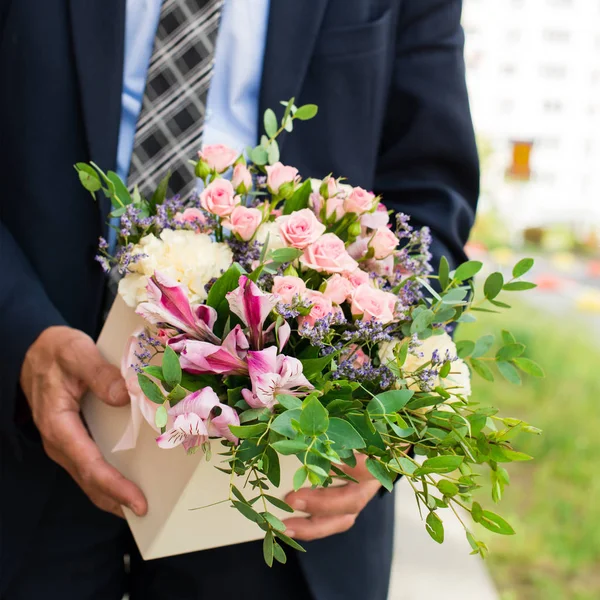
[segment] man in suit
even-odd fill
[[[99,356],[92,341],[101,328],[107,281],[93,259],[98,236],[105,234],[106,203],[94,204],[80,185],[71,165],[89,160],[148,186],[155,176],[179,165],[203,143],[218,141],[241,148],[257,142],[261,113],[289,98],[319,105],[319,115],[281,142],[282,162],[296,166],[304,177],[321,177],[330,172],[348,177],[350,183],[382,193],[388,206],[409,213],[417,225],[429,225],[434,237],[433,254],[461,262],[478,195],[478,164],[464,78],[461,0],[226,0],[222,11],[219,0],[0,0],[0,330],[0,450],[1,454],[0,595],[4,600],[57,599],[64,600],[119,599],[127,590],[133,600],[219,597],[383,600],[387,594],[392,549],[393,495],[379,493],[379,486],[359,468],[361,482],[340,490],[301,491],[289,500],[312,515],[311,519],[291,519],[288,525],[298,539],[307,541],[307,555],[291,555],[287,566],[266,569],[259,548],[254,543],[143,563],[137,555],[125,522],[119,517],[121,504],[143,515],[147,508],[142,492],[106,463],[86,431],[79,414],[79,400],[87,387],[114,406],[128,401],[119,373]],[[132,556],[126,571],[123,555]]]

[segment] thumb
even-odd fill
[[[92,340],[88,339],[85,344],[85,348],[80,347],[69,362],[69,370],[75,375],[98,397],[107,404],[114,406],[122,406],[128,404],[130,400],[125,382],[118,368],[105,360]]]

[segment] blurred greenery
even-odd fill
[[[598,407],[600,396],[600,345],[584,330],[575,328],[567,320],[561,321],[543,314],[532,304],[514,304],[515,308],[502,315],[482,315],[477,323],[462,325],[456,339],[464,335],[472,339],[492,330],[499,340],[501,329],[508,329],[529,348],[526,355],[541,364],[547,373],[544,380],[526,379],[523,387],[515,387],[500,378],[493,386],[476,377],[473,392],[500,409],[504,415],[523,419],[544,430],[543,436],[522,435],[516,442],[518,449],[534,456],[535,461],[510,465],[511,483],[498,510],[517,529],[517,535],[509,537],[480,534],[490,547],[488,565],[503,600],[597,600],[600,596],[600,478],[596,475],[600,460],[600,422]],[[487,488],[484,499],[487,505],[492,504]]]

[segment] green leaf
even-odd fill
[[[166,381],[169,386],[174,387],[181,383],[182,374],[182,370],[180,365],[178,356],[171,347],[167,345],[164,352],[162,362],[162,372]]]
[[[478,261],[469,261],[460,265],[456,270],[454,274],[454,278],[460,282],[470,279],[478,273],[483,267],[483,263]]]
[[[294,549],[301,552],[307,552],[304,548],[294,540],[283,533],[276,531],[274,531],[275,536]]]
[[[290,395],[280,394],[275,397],[278,403],[285,408],[289,410],[298,409],[302,407],[302,401],[298,398]]]
[[[267,430],[268,426],[266,423],[256,423],[258,424],[236,426],[234,425],[229,426],[232,433],[237,437],[241,439],[246,439],[254,437],[259,436]]]
[[[149,379],[146,375],[138,373],[138,382],[142,391],[147,398],[153,402],[162,405],[166,399],[164,395],[156,383]]]
[[[152,377],[159,379],[161,381],[165,381],[162,371],[162,368],[158,366],[152,365],[148,365],[150,366],[147,366],[142,369],[144,372]]]
[[[272,165],[276,163],[280,160],[280,152],[278,143],[276,141],[272,141],[269,145],[267,149],[267,153],[268,161],[269,165]]]
[[[527,273],[534,265],[534,259],[530,258],[524,258],[517,263],[513,269],[512,274],[515,279],[520,277]]]
[[[161,404],[157,409],[155,415],[155,425],[159,428],[165,427],[168,421],[168,415],[167,410],[164,404]]]
[[[524,345],[520,343],[512,343],[514,344],[509,344],[500,348],[496,354],[496,360],[501,361],[510,361],[520,356],[524,353],[525,349]]]
[[[294,106],[295,98],[293,97],[286,101],[281,101],[280,104],[286,107],[285,108],[284,114],[282,118],[282,125],[287,120],[291,113],[292,109]]]
[[[478,502],[473,502],[471,510],[471,515],[474,522],[479,523],[481,519],[483,512],[483,510]]]
[[[472,353],[472,358],[479,358],[487,353],[490,349],[494,343],[495,339],[493,335],[485,335],[478,339],[475,345],[475,347]]]
[[[286,564],[287,560],[286,554],[281,546],[275,542],[273,547],[273,551],[274,557],[278,562],[282,564]]]
[[[471,358],[470,360],[470,364],[473,369],[479,376],[488,381],[493,382],[494,380],[494,376],[491,370],[488,365],[484,362],[480,360]]]
[[[226,298],[226,294],[236,289],[239,285],[239,279],[241,275],[245,274],[245,270],[237,263],[234,263],[226,272],[217,279],[210,289],[206,302],[207,305],[217,309],[219,308],[222,302]]]
[[[258,166],[262,166],[268,163],[268,154],[266,150],[260,146],[256,146],[252,151],[250,157],[251,161]]]
[[[537,287],[537,285],[533,283],[529,282],[511,282],[513,283],[508,283],[503,286],[504,291],[525,291],[533,289]]]
[[[480,518],[478,522],[487,529],[495,533],[503,535],[514,535],[515,532],[511,525],[498,515],[492,512],[485,510],[481,512]]]
[[[268,258],[272,261],[279,263],[286,263],[294,261],[302,255],[304,251],[293,248],[279,248],[281,249],[272,250],[269,254]]]
[[[321,375],[326,366],[330,363],[332,359],[331,355],[327,356],[318,358],[300,359],[303,366],[303,373],[309,380],[313,379],[317,376]]]
[[[308,471],[306,467],[302,465],[295,473],[293,479],[293,486],[295,491],[298,491],[304,484],[308,475]]]
[[[312,193],[312,185],[310,180],[306,180],[294,193],[290,198],[286,199],[283,208],[283,214],[287,215],[297,211],[308,207],[310,194]]]
[[[297,434],[297,433],[292,426],[292,421],[297,421],[300,419],[301,411],[300,409],[296,409],[292,410],[287,410],[275,418],[275,419],[271,424],[271,430],[290,438],[294,438]]]
[[[329,424],[328,412],[318,399],[314,396],[304,401],[299,421],[300,427],[304,434],[312,437],[320,435],[327,431]]]
[[[263,517],[258,513],[250,506],[246,503],[234,500],[232,504],[236,509],[248,519],[258,524],[262,524],[265,522]]]
[[[276,134],[278,130],[278,125],[277,118],[273,110],[269,108],[265,111],[264,116],[264,128],[266,133],[269,138],[273,138]]]
[[[532,376],[539,378],[545,377],[544,371],[538,364],[531,360],[527,358],[520,357],[515,359],[514,359],[513,363],[522,371]]]
[[[166,199],[168,191],[168,187],[171,175],[169,172],[160,182],[158,186],[152,196],[150,202],[150,206],[154,209],[158,206],[163,204]]]
[[[426,527],[427,531],[433,540],[440,544],[442,544],[444,540],[444,529],[443,524],[441,520],[438,515],[434,512],[430,512],[426,519]]]
[[[365,447],[365,442],[358,432],[356,430],[349,422],[339,418],[330,418],[329,422],[329,426],[327,430],[327,435],[334,443],[338,447],[342,449],[360,449]]]
[[[451,497],[455,496],[459,491],[459,487],[454,483],[445,479],[441,479],[436,484],[438,489],[444,496]]]
[[[462,340],[456,343],[457,350],[457,354],[459,358],[465,358],[471,355],[475,348],[475,343],[469,340]]]
[[[449,264],[447,258],[444,256],[442,256],[440,262],[438,275],[441,289],[444,290],[448,287],[449,283]]]
[[[517,370],[511,363],[501,361],[497,363],[498,369],[504,378],[511,383],[515,385],[521,385],[521,378]]]
[[[438,456],[433,458],[427,459],[417,471],[423,473],[449,473],[454,471],[463,463],[463,456],[448,455],[446,456]]]
[[[118,202],[115,202],[113,198],[112,204],[114,207],[131,204],[132,202],[131,196],[125,184],[118,175],[118,174],[112,171],[108,171],[106,175],[109,180],[111,181],[114,186],[115,192]]]
[[[485,282],[484,287],[484,293],[485,297],[489,299],[494,299],[502,291],[504,283],[504,279],[502,273],[496,272],[488,276]]]
[[[168,394],[167,398],[172,405],[184,399],[187,395],[187,391],[183,387],[178,384]]]
[[[433,311],[429,309],[425,309],[418,314],[413,321],[411,325],[411,333],[421,333],[430,327],[435,318]]]
[[[516,339],[512,333],[506,330],[502,330],[502,340],[505,345],[512,344],[516,343]]]
[[[78,173],[79,179],[83,187],[93,195],[102,188],[102,184],[100,178],[95,170],[91,166],[84,163],[77,163],[75,167]]]
[[[267,512],[261,514],[263,517],[275,530],[283,532],[286,528],[284,524],[281,520],[271,513]]]
[[[455,305],[463,303],[468,294],[469,290],[464,288],[453,288],[445,294],[442,298],[442,303],[449,305]]]
[[[414,473],[417,468],[417,465],[409,459],[404,457],[397,459],[393,459],[388,465],[389,468],[397,472],[410,475]]]
[[[274,450],[280,454],[285,455],[289,455],[298,454],[308,449],[308,445],[304,442],[300,440],[283,440],[272,443],[271,446]]]
[[[274,544],[273,535],[269,529],[266,534],[263,543],[263,554],[265,562],[269,567],[272,567],[273,563]]]
[[[282,500],[272,496],[263,493],[263,497],[274,506],[279,509],[289,513],[293,513],[294,509]]]
[[[414,395],[414,391],[410,390],[393,390],[378,394],[368,403],[367,410],[371,416],[376,416],[391,415],[404,408]]]
[[[366,461],[366,465],[369,472],[381,483],[383,487],[389,491],[393,491],[393,478],[391,474],[387,468],[380,462],[369,457]]]
[[[301,120],[309,120],[315,117],[318,112],[318,106],[314,104],[307,104],[299,107],[294,114],[294,118]]]

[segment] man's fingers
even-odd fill
[[[317,489],[302,489],[297,492],[293,492],[286,497],[286,502],[295,509],[317,516],[323,516],[345,514],[357,514],[363,509],[368,500],[365,489],[360,485],[351,483],[338,487],[333,487]]]
[[[129,402],[129,395],[124,381],[118,368],[106,361],[102,356],[91,338],[82,335],[76,337],[60,357],[67,371],[82,381],[95,395],[108,404],[115,406],[123,406]]]
[[[310,541],[319,539],[347,531],[353,526],[357,515],[344,514],[340,515],[324,517],[300,518],[291,518],[284,521],[286,528],[286,534],[296,539],[303,541]]]
[[[73,476],[93,501],[95,497],[106,496],[114,501],[118,505],[126,505],[138,516],[144,515],[147,511],[147,502],[140,489],[105,461],[98,448],[88,434],[77,412],[66,411],[62,413],[57,417],[48,440],[49,444],[54,448],[54,454],[62,454],[74,471]]]

